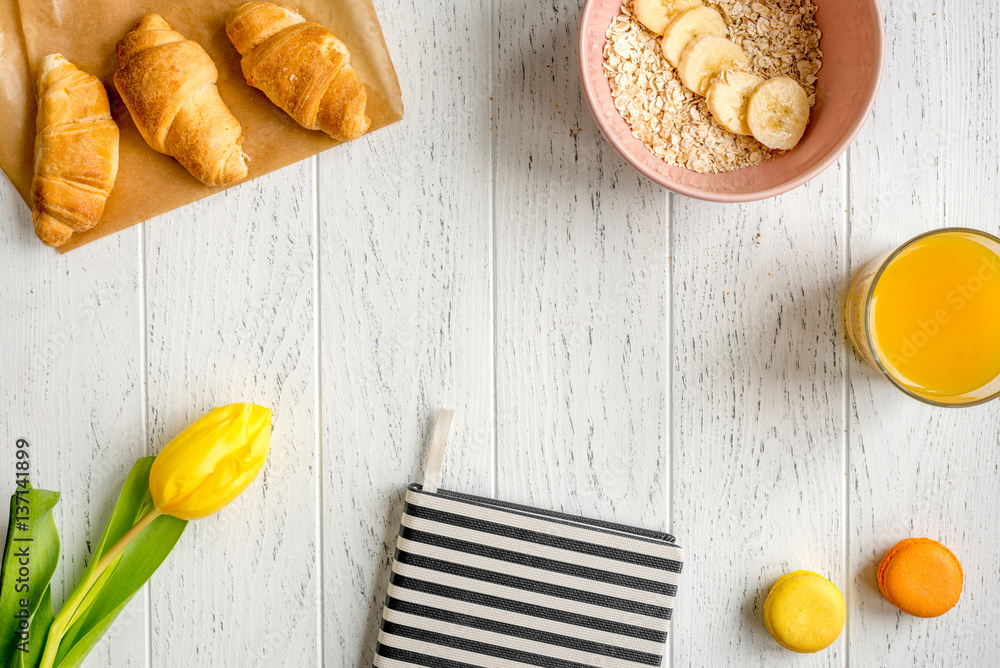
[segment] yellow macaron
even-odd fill
[[[831,645],[841,634],[846,618],[846,605],[842,594],[834,584],[817,573],[801,570],[787,574],[779,579],[770,590],[764,605],[764,619],[766,627],[774,639],[784,648],[801,653],[815,653]]]

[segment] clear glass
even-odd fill
[[[977,242],[1000,259],[1000,239],[988,233],[967,228],[943,228],[917,236],[896,249],[877,257],[860,270],[852,282],[845,304],[845,318],[848,335],[855,349],[862,359],[880,372],[902,391],[910,396],[928,404],[945,407],[968,407],[988,402],[1000,396],[1000,375],[978,388],[959,394],[945,394],[931,391],[915,386],[899,373],[878,348],[873,332],[872,303],[878,281],[885,272],[900,255],[914,244],[936,235],[948,235]]]

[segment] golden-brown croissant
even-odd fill
[[[220,97],[217,86],[218,70],[208,54],[199,44],[172,30],[169,24],[159,15],[148,14],[118,42],[116,51],[120,68],[114,75],[114,83],[146,142],[155,150],[175,158],[196,178],[207,185],[227,185],[245,178],[247,174],[246,157],[242,150],[241,126]]]
[[[323,26],[309,22],[293,11],[268,2],[251,2],[238,7],[229,16],[226,22],[226,33],[242,57],[242,69],[248,83],[264,92],[267,97],[305,128],[324,131],[336,140],[345,141],[357,138],[369,129],[372,120],[365,115],[367,91],[349,62],[350,55],[347,47]]]
[[[38,108],[36,126],[34,173],[32,184],[33,219],[36,235],[48,246],[59,246],[67,242],[74,231],[85,231],[94,227],[102,216],[106,200],[113,187],[118,168],[119,130],[111,116],[107,92],[99,79],[80,70],[59,54],[50,54],[43,59],[40,66],[37,85]]]

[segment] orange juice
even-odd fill
[[[978,401],[996,392],[1000,383],[1000,243],[995,238],[970,230],[955,228],[919,237],[905,245],[885,262],[877,261],[879,270],[863,270],[852,292],[852,301],[867,297],[867,308],[849,307],[849,321],[853,310],[857,320],[848,326],[855,345],[868,361],[874,356],[886,374],[899,385],[919,398],[952,405]]]

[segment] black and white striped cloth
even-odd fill
[[[661,666],[684,552],[670,535],[439,490],[434,494],[423,492],[420,485],[409,486],[374,663],[379,668],[422,666],[441,668],[543,667],[556,668]]]

